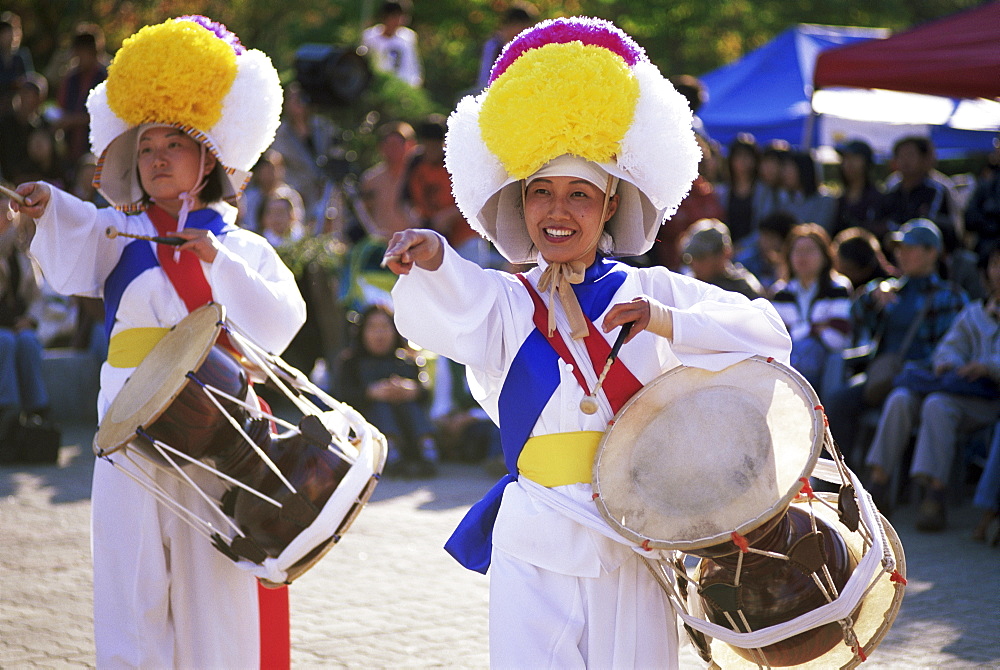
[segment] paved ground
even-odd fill
[[[440,548],[453,526],[492,481],[475,466],[448,465],[439,478],[428,482],[382,481],[371,502],[340,544],[292,587],[293,665],[298,668],[335,668],[432,667],[485,668],[489,664],[486,646],[488,579],[460,568]],[[0,668],[93,666],[88,528],[92,427],[68,428],[59,466],[0,467]],[[895,626],[865,668],[1000,668],[1000,548],[991,549],[968,540],[974,512],[968,507],[953,513],[953,527],[940,535],[923,535],[912,530],[912,509],[902,508],[894,520],[905,547],[909,573],[907,594]],[[695,665],[692,653],[683,655],[686,667]]]

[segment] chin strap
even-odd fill
[[[200,155],[198,173],[201,176],[196,186],[188,191],[183,192],[178,196],[182,203],[177,218],[177,232],[184,230],[189,213],[195,208],[198,203],[197,196],[204,188],[207,182],[204,172],[205,163],[207,152],[206,146],[202,143],[200,146]],[[180,256],[180,249],[174,249],[174,261],[177,262]]]

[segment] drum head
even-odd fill
[[[184,388],[189,372],[198,370],[207,357],[218,337],[224,317],[224,308],[220,305],[210,303],[192,312],[175,326],[159,341],[127,380],[104,416],[94,439],[94,451],[99,454],[113,453],[135,438],[137,429],[147,427],[163,414]]]
[[[592,474],[598,508],[609,524],[625,537],[652,548],[684,550],[700,549],[729,541],[731,532],[747,533],[786,509],[819,458],[825,433],[822,411],[816,394],[801,375],[780,363],[757,356],[716,372],[686,367],[674,368],[646,385],[621,409],[599,445]]]

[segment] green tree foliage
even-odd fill
[[[635,38],[665,74],[700,74],[735,60],[796,23],[810,23],[885,27],[898,31],[979,4],[978,0],[843,0],[827,3],[810,0],[609,0],[535,0],[541,19],[582,14],[610,19]],[[294,54],[300,44],[311,42],[354,46],[380,0],[207,0],[8,0],[4,7],[23,16],[25,44],[32,50],[37,67],[56,80],[66,66],[65,48],[76,24],[86,20],[104,28],[109,54],[141,26],[188,13],[202,13],[224,23],[248,45],[268,52],[286,82],[294,77]],[[382,77],[355,106],[333,113],[343,128],[357,128],[362,137],[375,122],[392,118],[414,120],[431,111],[447,112],[463,94],[471,93],[477,75],[481,46],[498,26],[501,13],[510,4],[505,0],[415,0],[411,25],[418,32],[425,73],[425,91],[407,91],[402,84]]]

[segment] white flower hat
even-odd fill
[[[496,245],[497,249],[512,263],[528,263],[537,260],[524,222],[521,183],[545,164],[565,154],[595,162],[618,179],[619,209],[605,226],[613,241],[612,256],[634,256],[649,250],[665,217],[674,214],[696,178],[701,152],[692,129],[692,115],[687,103],[645,55],[644,50],[614,24],[600,19],[578,17],[545,21],[519,34],[503,51],[492,68],[489,86],[480,94],[462,99],[448,121],[446,160],[458,206],[473,228]]]
[[[109,67],[108,78],[92,90],[86,104],[91,117],[90,142],[98,163],[93,184],[112,205],[127,212],[142,208],[143,195],[136,169],[136,148],[140,131],[151,124],[178,127],[206,147],[220,163],[227,177],[223,182],[223,197],[237,197],[249,179],[251,169],[272,140],[279,124],[283,97],[278,75],[269,58],[259,50],[248,50],[222,25],[202,16],[185,16],[143,28],[124,41]]]

